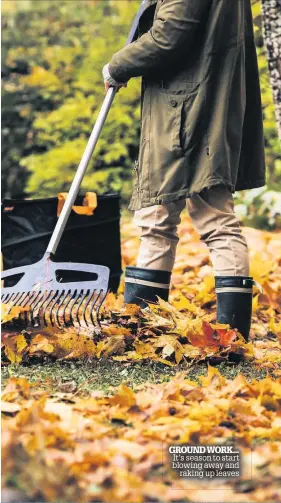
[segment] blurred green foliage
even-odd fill
[[[273,100],[272,91],[270,82],[265,48],[263,43],[262,30],[262,23],[261,4],[260,0],[252,0],[252,8],[254,20],[254,24],[258,57],[263,108],[264,120],[265,144],[265,149],[267,169],[267,184],[270,189],[281,190],[281,145],[277,133],[275,114],[275,110]]]
[[[281,145],[277,133],[275,117],[275,112],[264,45],[262,34],[262,24],[261,5],[260,0],[252,0],[252,6],[259,66],[264,120],[265,148],[267,171],[267,186],[263,188],[238,192],[235,194],[236,212],[245,225],[268,230],[274,230],[281,229]]]
[[[3,15],[3,129],[2,133],[4,142],[2,179],[4,195],[22,195],[23,188],[28,195],[49,196],[68,189],[105,95],[101,70],[116,50],[124,45],[132,21],[140,2],[130,1],[59,1],[3,1]],[[140,121],[139,99],[140,93],[140,80],[133,79],[126,90],[118,93],[84,180],[82,188],[100,193],[110,190],[120,191],[125,199],[129,198],[132,167],[137,156]]]
[[[2,65],[3,81],[2,104],[2,128],[3,150],[2,179],[3,194],[7,196],[51,196],[68,189],[71,182],[104,97],[104,91],[101,72],[104,64],[108,62],[113,54],[124,45],[131,23],[139,5],[139,1],[131,0],[79,0],[54,2],[49,0],[2,0]],[[128,200],[131,190],[132,169],[138,154],[140,119],[139,99],[140,95],[140,79],[133,79],[125,90],[119,91],[109,115],[83,183],[83,188],[101,193],[109,190],[120,191],[124,202]],[[253,4],[261,79],[265,126],[268,185],[275,190],[280,190],[281,176],[281,151],[275,125],[274,108],[262,38],[260,5],[258,0],[253,0]]]

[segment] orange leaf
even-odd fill
[[[111,398],[109,400],[112,405],[118,405],[126,407],[131,407],[136,404],[136,400],[135,395],[132,389],[123,384],[118,388],[118,389],[115,395]]]
[[[83,206],[73,206],[72,209],[76,214],[82,215],[86,215],[90,216],[93,215],[95,208],[96,210],[97,204],[97,197],[96,193],[91,192],[87,192],[85,197],[83,201]],[[67,193],[59,193],[58,195],[58,199],[57,216],[59,217],[61,213],[63,207],[68,195]]]

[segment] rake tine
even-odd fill
[[[103,303],[107,293],[102,290],[100,290],[100,299],[98,300],[97,307],[95,308],[97,324],[100,326],[99,315],[100,309]]]
[[[20,298],[18,304],[19,306],[24,308],[28,305],[34,294],[32,292],[31,296],[28,292],[24,292],[22,296]],[[28,325],[29,317],[29,313],[28,311],[24,311],[22,314],[21,312],[19,318],[24,321],[25,325]]]
[[[67,297],[69,293],[69,291],[63,291],[62,294],[61,300],[57,308],[56,307],[55,318],[56,322],[59,327],[63,326],[62,325],[60,322],[59,317],[59,311],[64,302]]]
[[[20,307],[24,307],[26,306],[29,300],[29,296],[28,292],[25,292],[21,298],[20,301]],[[28,311],[24,311],[24,312],[20,314],[20,319],[24,321],[25,325],[28,325]],[[27,302],[25,302],[26,300]]]
[[[51,324],[53,326],[54,326],[52,318],[52,311],[57,301],[58,291],[59,290],[54,290],[53,293],[52,297],[49,303],[48,304],[48,309],[46,312],[46,321],[48,316],[47,326],[49,324]]]
[[[84,294],[83,290],[81,290],[79,295],[81,295],[81,298],[77,306],[76,314],[76,318],[77,322],[79,325],[80,326],[81,326],[79,316],[79,310],[82,304],[86,297],[86,293]]]
[[[79,305],[79,309],[81,307],[82,314],[80,315],[78,311],[77,312],[77,319],[80,327],[83,327],[83,320],[85,320],[85,316],[84,316],[86,308],[87,308],[88,300],[89,300],[88,297],[90,293],[90,289],[86,290],[83,296],[82,301]],[[84,307],[83,305],[84,303]]]
[[[73,325],[75,325],[72,313],[73,307],[74,309],[77,302],[77,298],[78,300],[80,296],[80,291],[78,294],[78,290],[75,290],[73,298],[73,301],[70,307],[69,315],[70,319],[70,323]]]
[[[12,295],[8,295],[3,302],[3,303],[8,305],[9,303],[10,305],[11,296]],[[8,312],[8,314],[11,310],[11,307],[13,306],[10,306]]]
[[[30,310],[33,311],[35,306],[36,306],[36,302],[39,296],[40,299],[40,292],[36,292],[34,296],[33,294],[33,297],[30,302]]]
[[[26,297],[28,296],[27,292],[22,292],[17,300],[17,305],[20,307],[22,307],[22,302],[25,301]],[[25,313],[20,313],[19,319],[24,320],[24,321],[26,325],[28,324],[27,317],[27,312],[23,312]]]
[[[24,299],[25,299],[26,295],[29,295],[25,292],[21,292],[19,295],[19,298],[17,300],[17,305],[21,307],[21,304]]]
[[[37,294],[34,292],[29,293],[27,291],[26,296],[26,298],[24,298],[24,302],[22,305],[23,299],[21,301],[21,307],[26,307],[31,301],[32,303],[32,297],[34,297],[34,295],[35,294],[33,293]]]
[[[17,293],[13,294],[12,294],[9,299],[8,302],[11,303],[12,303],[17,296]],[[12,304],[9,310],[9,313],[10,311],[13,306]]]
[[[13,306],[11,307],[17,306],[19,301],[22,296],[22,295],[21,291],[20,293],[16,293],[15,298],[13,300]]]
[[[37,307],[41,302],[44,297],[45,293],[44,290],[41,294],[39,293],[37,301],[35,303],[32,307],[32,321],[35,327],[40,325],[40,317],[39,313],[41,306],[38,309]],[[37,309],[37,313],[36,315],[36,311]]]
[[[12,305],[9,306],[8,314],[10,313],[12,309],[16,304],[14,302],[18,296],[18,293],[14,293],[16,294],[9,294],[5,296],[6,295],[3,295],[1,301],[4,297],[5,299],[6,300],[2,302],[5,303],[9,303],[9,305],[12,301]]]
[[[43,317],[44,306],[45,304],[48,300],[52,292],[44,291],[42,295],[42,296],[34,307],[34,311],[36,308],[38,315],[37,317],[42,319]],[[38,307],[39,303],[41,305]]]
[[[90,317],[93,324],[94,325],[96,325],[96,320],[93,316],[94,307],[98,299],[100,294],[100,289],[99,291],[95,290],[91,298],[92,301],[89,308]]]
[[[53,300],[49,309],[49,317],[51,325],[54,326],[53,319],[53,312],[54,306],[55,306],[57,302],[60,297],[59,293],[61,293],[57,290],[56,290],[54,295]]]
[[[100,300],[96,309],[98,323],[100,326],[99,316],[100,318],[100,310],[102,306],[107,294],[107,290],[101,290],[101,296]]]
[[[82,315],[82,317],[84,320],[87,326],[88,326],[88,324],[86,316],[86,311],[89,304],[91,300],[90,290],[87,291],[87,297],[89,294],[89,297],[85,304]]]
[[[64,308],[63,311],[62,315],[65,326],[66,324],[67,326],[68,322],[66,318],[66,310],[69,305],[74,297],[76,296],[76,292],[77,292],[76,290],[73,292],[72,293],[70,289],[69,293],[70,297],[67,303],[66,303]]]
[[[33,325],[35,324],[34,315],[34,308],[36,305],[38,297],[39,297],[40,300],[40,292],[37,292],[37,293],[33,299],[32,300],[30,304],[30,320]]]
[[[33,291],[31,295],[27,292],[25,292],[20,300],[19,306],[23,308],[27,307],[27,306],[34,295]],[[26,325],[28,325],[28,319],[29,319],[27,310],[22,313],[21,312],[19,318],[23,320]]]
[[[34,314],[35,314],[37,307],[40,303],[43,298],[44,298],[45,292],[41,292],[43,293],[39,294],[37,302],[35,302],[35,303],[32,307]],[[39,308],[40,310],[40,307]]]
[[[7,303],[8,299],[10,298],[10,294],[6,294],[5,296],[5,293],[2,297],[2,301],[3,303]]]
[[[50,315],[50,311],[48,308],[50,307],[51,310],[51,308],[54,302],[56,302],[57,290],[52,290],[51,293],[52,294],[48,300],[48,301],[45,307],[44,314],[44,321],[46,326],[50,323],[51,323]],[[48,321],[47,316],[49,316],[49,320]]]
[[[54,310],[61,297],[61,292],[57,290],[56,293],[55,300],[52,304],[51,308],[50,308],[49,312],[50,320],[53,327],[55,323],[54,322],[55,319]]]
[[[26,315],[25,318],[26,321],[26,317],[31,323],[33,320],[32,305],[33,303],[36,299],[38,295],[38,292],[32,292],[31,294],[27,294],[27,296],[25,300],[24,298],[24,302],[22,307],[26,307],[28,306],[30,307],[29,311],[28,311],[24,313]]]
[[[48,294],[46,298],[43,303],[42,308],[42,316],[45,327],[46,326],[48,325],[46,318],[46,311],[48,307],[52,301],[55,293],[52,289]]]

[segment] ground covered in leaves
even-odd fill
[[[2,369],[3,496],[6,501],[89,501],[121,502],[172,501],[281,502],[280,478],[281,472],[281,234],[244,229],[250,248],[252,275],[262,285],[263,293],[255,291],[251,337],[247,344],[235,330],[215,323],[215,305],[214,282],[208,252],[185,215],[180,228],[180,239],[169,304],[162,301],[146,310],[135,307],[123,308],[122,283],[118,297],[110,293],[103,308],[101,329],[46,329],[11,333],[6,323],[19,312],[15,309],[9,312],[9,306],[3,306]],[[175,477],[169,469],[165,448],[171,443],[228,443],[242,448],[244,460],[243,476],[234,482],[221,481],[196,483]],[[123,266],[134,264],[138,247],[137,229],[126,219],[122,226]]]

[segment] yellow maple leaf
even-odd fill
[[[42,351],[49,354],[53,352],[55,348],[54,345],[50,343],[49,339],[39,334],[37,334],[33,340],[31,345],[29,349],[29,353],[33,354],[34,353]]]
[[[18,317],[21,313],[26,312],[30,310],[29,306],[24,307],[18,306],[13,306],[10,304],[1,303],[1,323],[5,323],[10,321]]]
[[[15,337],[7,338],[6,341],[5,349],[5,353],[7,357],[11,363],[19,363],[22,361],[23,353],[24,350],[28,345],[24,336],[25,335],[18,335]]]
[[[133,406],[136,402],[136,399],[135,394],[133,390],[127,386],[123,384],[121,384],[117,390],[113,397],[110,397],[109,401],[111,405],[118,405],[123,406],[128,408]]]
[[[199,291],[196,296],[196,300],[199,302],[203,302],[205,303],[211,300],[213,300],[214,296],[214,293],[215,281],[213,276],[206,276],[204,279]]]
[[[201,382],[202,386],[206,387],[209,386],[212,381],[216,378],[218,378],[218,382],[222,383],[225,382],[225,378],[221,375],[218,369],[209,365],[208,366],[208,372],[207,376],[200,376],[199,378]]]
[[[173,302],[174,307],[180,311],[182,310],[186,310],[192,313],[196,314],[198,311],[198,307],[194,304],[190,302],[187,298],[182,295],[181,296],[179,300]]]

